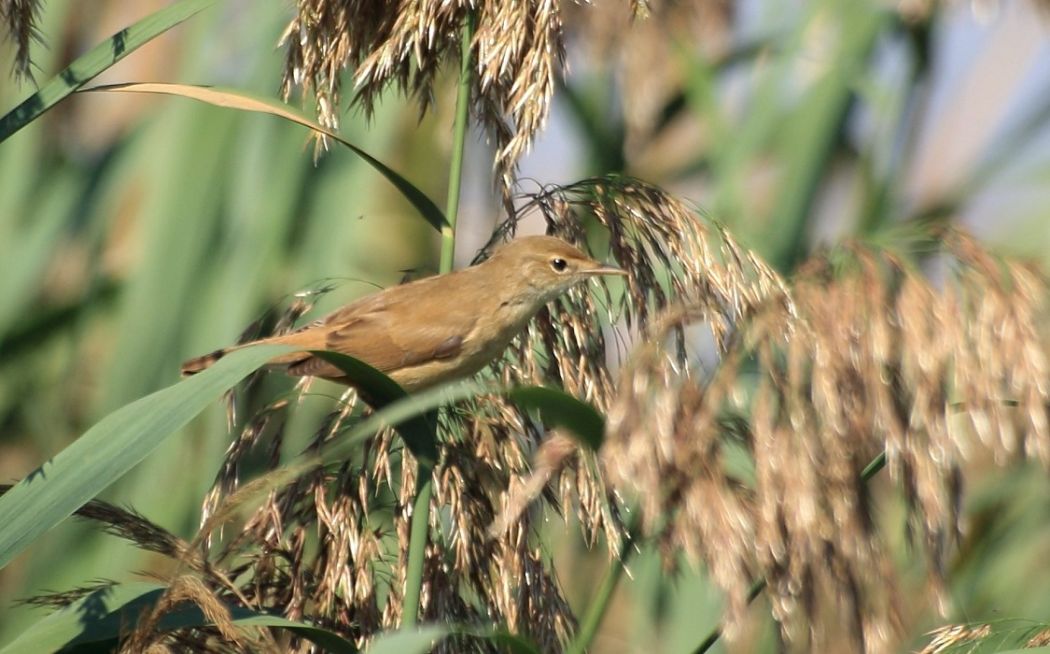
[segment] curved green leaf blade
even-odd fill
[[[403,400],[409,396],[394,380],[363,361],[340,353],[328,351],[312,351],[312,354],[327,361],[342,370],[372,407],[377,410]],[[409,449],[418,460],[433,465],[437,459],[436,426],[436,415],[431,411],[407,416],[395,427]]]
[[[371,415],[356,423],[345,435],[341,435],[336,441],[326,445],[322,452],[307,451],[288,463],[285,467],[307,468],[312,466],[336,463],[350,456],[354,448],[384,427],[391,427],[397,429],[406,421],[426,414],[449,404],[485,393],[499,391],[491,385],[472,381],[461,381],[412,394],[374,411]]]
[[[194,85],[161,83],[127,83],[93,87],[83,92],[114,92],[162,94],[188,98],[216,106],[272,115],[306,127],[343,145],[363,159],[397,188],[431,226],[440,233],[448,224],[445,215],[431,199],[407,179],[337,133],[311,120],[298,110],[280,101],[234,89]]]
[[[36,623],[1,650],[0,654],[15,654],[57,651],[61,649],[75,647],[80,651],[88,646],[97,651],[115,651],[121,634],[126,634],[147,609],[154,605],[166,588],[160,585],[135,582],[101,588]],[[353,643],[328,630],[308,624],[235,606],[228,606],[233,624],[241,626],[278,627],[290,630],[330,652],[341,654],[355,654],[359,651]],[[157,627],[162,631],[191,627],[207,626],[212,624],[196,605],[188,604],[163,616]]]
[[[467,380],[448,384],[407,395],[401,399],[387,404],[357,424],[349,431],[345,440],[354,443],[374,433],[384,426],[396,427],[411,418],[424,415],[429,412],[447,405],[474,397],[481,394],[499,392],[500,388],[489,383]]]
[[[206,371],[126,405],[105,417],[74,442],[16,485],[0,499],[0,564],[0,569],[42,534],[63,520],[142,460],[173,432],[185,425],[224,392],[271,358],[290,349],[282,346],[260,346],[237,351],[222,359]]]
[[[41,88],[0,119],[0,143],[27,125],[89,81],[152,39],[210,6],[218,0],[181,0],[150,15],[119,31],[78,58]]]
[[[450,629],[440,625],[428,625],[412,630],[401,630],[384,634],[376,638],[365,651],[369,654],[427,654],[439,640],[450,634]]]
[[[494,631],[487,633],[476,633],[475,636],[488,640],[495,645],[502,651],[512,654],[541,654],[540,648],[530,641],[522,636],[504,631]]]
[[[501,630],[481,629],[461,626],[430,624],[414,629],[406,629],[386,633],[376,638],[366,650],[366,654],[424,654],[431,651],[440,639],[450,636],[460,635],[488,641],[500,650],[514,654],[539,654],[541,649],[524,637]]]
[[[370,405],[377,409],[408,397],[406,391],[390,377],[362,360],[338,352],[322,350],[315,350],[310,353],[327,361],[342,370],[360,391],[364,392]]]
[[[544,422],[552,426],[564,428],[574,435],[580,443],[593,450],[599,449],[604,440],[605,422],[604,417],[592,406],[562,391],[547,387],[527,386],[513,389],[508,392],[508,398],[523,409],[537,411]]]

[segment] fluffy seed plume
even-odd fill
[[[41,42],[41,37],[36,25],[41,5],[40,0],[0,0],[0,21],[6,31],[6,39],[14,43],[15,51],[12,73],[15,78],[33,80],[30,48],[33,41]]]
[[[628,273],[625,287],[614,294],[607,286],[599,296],[582,289],[571,291],[535,319],[527,332],[495,367],[497,376],[506,383],[540,384],[553,382],[604,411],[612,410],[616,381],[609,367],[630,346],[626,336],[614,330],[615,342],[610,346],[603,331],[593,326],[622,319],[630,326],[644,330],[654,316],[681,298],[696,298],[705,305],[704,315],[717,342],[726,346],[734,331],[736,323],[767,296],[785,297],[778,277],[715,226],[699,219],[696,212],[669,194],[639,180],[623,177],[593,178],[566,186],[551,186],[529,197],[515,218],[501,226],[494,239],[508,238],[520,220],[538,211],[544,217],[548,232],[583,245],[584,225],[593,220],[608,234],[607,256]],[[603,534],[612,554],[617,554],[624,534],[620,503],[606,482],[600,463],[589,452],[568,453],[569,445],[560,440],[546,440],[538,453],[535,474],[522,481],[501,502],[500,525],[521,513],[526,504],[548,488],[547,479],[559,492],[560,506],[574,507],[586,540],[594,543]],[[672,347],[684,348],[684,331],[674,326]]]
[[[623,107],[624,137],[624,154],[631,170],[645,170],[649,175],[658,170],[672,171],[686,151],[695,152],[696,143],[690,138],[681,138],[689,131],[679,128],[685,121],[676,122],[675,129],[664,131],[671,116],[667,110],[683,102],[682,89],[687,83],[684,67],[666,65],[682,56],[681,44],[687,44],[690,51],[696,49],[716,61],[730,55],[733,42],[733,24],[738,3],[731,0],[707,0],[703,2],[673,2],[658,0],[651,2],[633,2],[567,3],[565,7],[566,30],[571,42],[587,50],[590,60],[615,72],[617,103]],[[681,145],[677,147],[667,147],[672,139]]]
[[[889,652],[898,644],[901,617],[893,569],[873,517],[862,471],[881,452],[911,509],[911,526],[931,565],[931,597],[943,606],[941,585],[946,559],[959,532],[963,461],[982,447],[1000,462],[1027,457],[1048,465],[1047,317],[1050,309],[1048,281],[1034,269],[1016,262],[998,262],[963,235],[946,234],[941,264],[953,274],[939,287],[894,254],[854,247],[816,257],[801,270],[787,295],[767,294],[727,345],[713,373],[706,374],[665,345],[672,328],[695,324],[710,310],[705,301],[673,307],[625,367],[610,414],[610,431],[603,458],[615,484],[637,489],[649,529],[660,527],[671,548],[703,561],[728,595],[727,634],[740,624],[753,569],[767,581],[774,613],[788,641],[801,650],[822,651],[847,637],[852,651]],[[730,466],[728,452],[744,447],[753,463],[753,471]]]
[[[992,634],[991,625],[984,624],[982,625],[948,625],[929,633],[930,641],[918,654],[941,654],[945,652],[974,648],[981,642],[987,639]]]
[[[473,74],[471,94],[474,117],[485,127],[496,146],[494,166],[504,190],[512,189],[515,164],[545,123],[564,59],[562,3],[555,0],[526,0],[518,3],[499,0],[402,0],[383,2],[360,0],[298,0],[296,15],[280,38],[287,51],[282,91],[286,98],[295,87],[313,95],[321,123],[334,128],[342,111],[343,71],[349,69],[357,103],[370,115],[385,89],[392,85],[416,99],[424,112],[430,105],[439,71],[460,59],[460,32],[469,19],[475,27],[470,49]]]

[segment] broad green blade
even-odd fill
[[[78,646],[76,651],[115,651],[121,635],[128,633],[139,618],[157,602],[166,587],[153,584],[135,582],[102,588],[39,621],[1,650],[0,654],[14,654],[58,651],[63,648]],[[308,624],[235,606],[229,606],[232,622],[240,626],[287,628],[329,652],[356,654],[359,650],[350,642],[333,632]],[[188,604],[165,615],[158,623],[158,630],[165,631],[182,628],[208,626],[212,624],[195,605]]]
[[[141,461],[174,431],[184,426],[219,396],[269,359],[289,349],[278,346],[248,348],[232,353],[204,372],[131,403],[109,414],[77,440],[20,482],[0,499],[0,564],[2,568],[46,531],[63,520]]]
[[[404,439],[402,425],[446,405],[482,394],[500,392],[498,387],[473,381],[461,381],[409,395],[379,408],[332,443],[326,444],[324,450],[318,454],[310,449],[283,465],[279,471],[275,471],[273,483],[278,485],[292,471],[304,470],[314,466],[337,463],[349,458],[357,446],[384,427],[397,428]],[[426,436],[431,437],[432,432],[428,431]],[[433,430],[429,424],[426,429]],[[433,445],[436,451],[436,439]],[[262,488],[273,487],[269,485]]]
[[[409,397],[397,383],[375,368],[360,360],[340,353],[325,351],[312,351],[314,355],[331,363],[343,371],[346,375],[363,394],[373,408],[380,409]],[[432,413],[425,410],[403,420],[396,428],[409,449],[418,460],[433,465],[437,461],[436,418]]]
[[[156,604],[167,587],[152,583],[131,582],[101,588],[40,620],[1,650],[0,654],[24,654],[55,651],[75,647],[77,652],[90,651],[108,652],[115,650],[121,635],[126,635],[146,611]],[[537,654],[540,650],[526,638],[500,630],[482,630],[441,625],[428,625],[418,629],[394,631],[379,635],[366,651],[370,654],[417,653],[424,654],[430,651],[436,642],[449,635],[460,634],[489,641],[513,654]],[[340,654],[357,654],[358,650],[354,644],[336,633],[310,624],[236,606],[227,606],[233,624],[244,627],[275,627],[289,630],[329,652]],[[159,631],[208,626],[213,624],[196,605],[188,604],[167,614],[157,622]]]
[[[425,654],[431,651],[440,639],[450,636],[460,635],[488,641],[502,651],[514,654],[539,654],[540,650],[537,646],[524,637],[500,630],[479,629],[461,626],[429,624],[415,629],[407,629],[385,633],[377,637],[365,651],[369,654]]]
[[[23,228],[9,235],[8,239],[0,249],[0,341],[12,326],[24,320],[28,309],[33,316],[31,299],[43,282],[48,265],[64,236],[64,229],[71,213],[71,208],[79,198],[78,185],[73,175],[56,173],[49,193],[37,207],[35,221],[26,221]]]
[[[439,232],[447,226],[447,220],[442,211],[419,189],[402,176],[372,156],[337,133],[316,123],[294,108],[277,100],[233,89],[180,84],[154,83],[128,83],[94,87],[84,91],[101,92],[145,93],[170,95],[193,99],[216,106],[272,115],[302,125],[343,145],[363,159],[391,182],[434,228]]]
[[[429,625],[412,630],[404,630],[387,633],[376,638],[366,650],[367,654],[425,654],[430,651],[437,642],[450,634],[450,630],[444,626],[434,625]]]
[[[117,33],[78,58],[36,92],[0,119],[0,143],[23,128],[70,94],[147,42],[213,4],[217,0],[182,0],[159,10]]]
[[[499,393],[502,389],[498,386],[489,383],[467,380],[452,383],[404,396],[402,399],[387,404],[351,429],[345,439],[352,442],[373,434],[384,426],[396,427],[407,420],[447,405],[488,393]]]
[[[136,145],[141,148],[134,159],[142,166],[141,172],[129,173],[129,179],[139,180],[146,192],[137,219],[139,263],[124,281],[111,324],[116,341],[121,344],[121,355],[105,361],[97,394],[96,415],[103,415],[171,382],[171,372],[180,361],[172,355],[196,352],[179,339],[189,325],[202,318],[196,305],[211,261],[215,256],[211,236],[225,227],[223,190],[230,176],[229,150],[236,142],[237,115],[198,105],[182,105],[162,114],[163,127],[149,130]],[[205,351],[226,340],[222,338],[208,342]],[[157,490],[159,485],[151,480],[147,486]]]
[[[540,648],[525,637],[507,632],[501,631],[493,631],[486,634],[484,633],[474,634],[480,638],[485,638],[498,647],[502,651],[512,654],[540,654]]]
[[[594,451],[599,449],[604,439],[605,422],[603,416],[592,406],[562,391],[546,387],[528,386],[513,389],[508,392],[508,398],[522,408],[537,411],[545,422],[552,426],[566,429],[582,444]]]
[[[384,427],[391,427],[397,429],[404,439],[402,425],[411,420],[417,420],[438,408],[482,394],[499,392],[500,388],[474,381],[461,381],[405,396],[401,399],[387,404],[353,426],[345,436],[340,436],[338,440],[326,446],[320,455],[309,453],[299,456],[287,465],[304,466],[337,462],[350,456],[355,447]],[[414,428],[420,430],[418,425]]]
[[[808,88],[800,105],[781,126],[779,136],[779,160],[783,163],[785,174],[779,186],[775,210],[769,224],[771,247],[768,259],[781,272],[791,272],[807,256],[812,210],[829,167],[834,160],[837,139],[843,133],[857,82],[864,75],[882,29],[891,18],[891,12],[865,7],[852,7],[847,4],[829,3],[829,9],[840,11],[842,31],[839,37],[843,46],[821,78]]]

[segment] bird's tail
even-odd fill
[[[200,373],[213,365],[223,357],[235,351],[248,347],[258,345],[289,345],[306,349],[324,349],[323,340],[318,346],[318,340],[310,337],[310,333],[301,330],[287,334],[264,338],[219,349],[204,355],[187,360],[181,365],[181,374],[185,377]],[[285,367],[311,357],[308,352],[293,352],[287,354],[279,355],[267,362],[267,367]]]
[[[190,359],[184,362],[181,367],[181,374],[185,377],[193,375],[203,371],[211,366],[227,354],[237,348],[222,348],[207,354]]]

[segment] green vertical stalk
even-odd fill
[[[455,230],[460,197],[462,169],[469,116],[469,104],[472,75],[471,44],[474,32],[474,15],[469,13],[462,30],[459,78],[451,157],[446,210],[447,221],[442,229],[442,245],[439,272],[446,273],[452,270],[454,259]]]
[[[442,247],[440,259],[439,272],[443,274],[451,271],[454,263],[455,229],[459,203],[463,161],[469,114],[470,89],[472,80],[471,45],[474,32],[474,15],[469,13],[462,28],[460,66],[446,209],[446,222],[442,230]],[[417,490],[412,512],[402,627],[414,627],[418,622],[426,547],[429,533],[430,504],[433,492],[432,465],[427,462],[419,462],[417,470]]]
[[[808,244],[814,205],[826,175],[833,164],[838,142],[844,132],[859,80],[865,79],[866,67],[892,12],[868,8],[866,3],[835,2],[814,3],[818,18],[827,12],[826,18],[838,21],[842,48],[822,79],[808,89],[800,106],[785,125],[780,140],[779,153],[785,173],[778,190],[776,208],[769,221],[769,247],[767,259],[777,270],[790,273],[808,253]]]
[[[418,621],[425,552],[428,537],[430,504],[433,488],[432,467],[428,464],[420,462],[417,468],[417,493],[414,501],[411,522],[406,591],[403,606],[402,627],[414,627]]]
[[[640,507],[634,507],[631,512],[632,516],[628,529],[628,535],[622,547],[619,559],[610,565],[587,609],[576,635],[566,651],[567,654],[584,654],[589,648],[598,631],[629,560],[636,549],[641,532]]]

